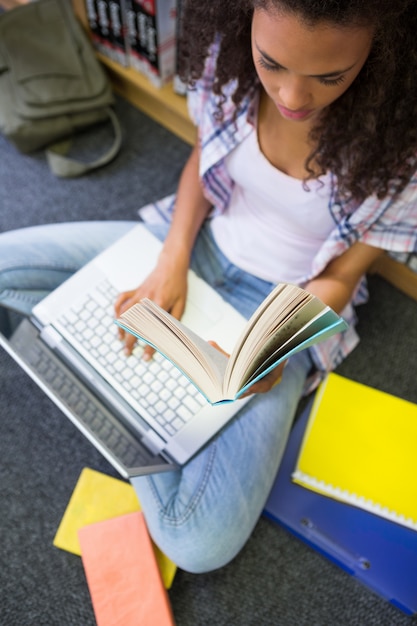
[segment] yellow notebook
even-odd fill
[[[417,530],[417,405],[399,398],[332,373],[324,381],[317,392],[304,436],[295,470],[292,477],[295,482],[319,493],[361,508],[408,527]]]
[[[78,531],[85,526],[141,510],[140,504],[133,487],[125,482],[89,468],[83,468],[52,543],[57,547],[81,556],[81,549],[78,536]],[[171,587],[177,567],[155,544],[154,549],[164,584],[167,589]]]

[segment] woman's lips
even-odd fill
[[[308,117],[313,111],[312,109],[306,110],[299,110],[295,111],[288,109],[282,105],[277,103],[276,105],[281,114],[284,118],[299,121],[304,119]]]

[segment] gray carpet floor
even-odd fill
[[[89,467],[116,477],[116,472],[9,357],[0,349],[0,533],[0,625],[5,626],[89,626],[96,623],[80,558],[54,547],[52,541],[82,468]],[[197,576],[179,570],[169,593],[177,626],[417,626],[417,616],[407,616],[358,582],[348,574],[269,520],[261,518],[248,544],[231,564],[221,570]],[[96,219],[135,219],[139,207],[174,190],[190,148],[123,101],[118,99],[116,107],[124,128],[124,145],[119,157],[104,169],[87,177],[73,180],[57,180],[49,171],[43,153],[23,157],[0,136],[0,230],[50,222]],[[416,374],[417,304],[378,277],[370,279],[371,302],[359,309],[359,329],[363,342],[338,370],[341,374],[417,402]],[[87,139],[85,151],[108,137],[104,128],[92,142]]]

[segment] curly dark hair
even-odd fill
[[[339,193],[344,197],[362,200],[373,194],[383,199],[389,192],[403,190],[417,168],[417,0],[229,0],[187,0],[184,10],[184,32],[182,37],[180,62],[183,78],[192,85],[201,76],[210,46],[218,35],[221,42],[213,91],[221,97],[223,87],[235,78],[238,84],[232,98],[238,110],[244,96],[257,88],[259,84],[251,53],[251,22],[254,9],[274,10],[295,15],[310,27],[321,22],[339,26],[372,25],[375,33],[370,54],[360,73],[348,90],[324,111],[312,134],[316,147],[306,162],[307,180],[318,176],[313,172],[312,163],[323,172],[330,171],[337,176]]]

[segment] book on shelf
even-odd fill
[[[124,0],[86,0],[86,8],[91,34],[92,43],[97,50],[104,56],[124,66],[128,66],[128,53],[126,32],[125,17]]]
[[[93,41],[96,48],[102,55],[113,60],[113,55],[111,39],[111,33],[110,16],[109,3],[105,0],[95,0],[95,6],[97,15],[98,35]]]
[[[125,18],[127,30],[128,50],[128,62],[131,67],[142,74],[146,74],[147,52],[147,45],[146,36],[145,17],[140,4],[134,0],[125,0]]]
[[[173,91],[179,95],[186,95],[187,91],[187,86],[180,76],[179,56],[180,52],[181,40],[183,26],[184,0],[177,0],[176,9],[176,44],[175,67],[175,71],[173,79]]]
[[[111,34],[111,44],[113,60],[121,64],[122,66],[127,67],[129,63],[128,41],[126,33],[127,29],[125,14],[125,0],[109,0],[109,7],[110,22]]]
[[[129,43],[129,62],[130,66],[146,76],[158,89],[172,79],[175,71],[176,39],[176,0],[125,0],[127,5],[125,10]]]
[[[86,13],[90,31],[90,37],[93,45],[96,49],[100,51],[101,47],[101,30],[99,22],[97,0],[85,0]]]
[[[344,320],[315,296],[295,285],[283,283],[276,286],[247,322],[230,356],[225,355],[150,300],[145,298],[127,310],[116,322],[123,329],[148,343],[178,367],[206,398],[211,404],[236,400],[251,386],[292,355],[345,329],[347,325]]]
[[[314,401],[292,478],[294,482],[320,494],[363,509],[417,531],[417,404],[335,374],[331,372],[320,386]]]

